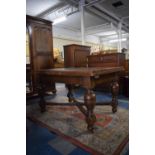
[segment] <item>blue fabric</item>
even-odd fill
[[[47,143],[59,136],[57,136],[57,135],[51,132],[50,132],[46,129],[42,127],[41,127],[33,122],[27,119],[27,135],[26,147],[27,155],[61,155],[63,154],[59,153],[59,150],[57,150],[52,147]],[[89,155],[91,154],[82,149],[78,147],[77,147],[68,155]]]
[[[87,152],[80,148],[77,148],[73,150],[69,155],[91,155],[91,154]]]
[[[48,145],[48,141],[57,137],[57,135],[51,133],[45,128],[39,126],[28,120],[27,121],[27,127],[26,144],[26,152],[27,150],[26,154],[29,155],[61,155],[58,151]]]

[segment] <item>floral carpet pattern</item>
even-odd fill
[[[128,149],[128,138],[129,130],[128,132],[129,125],[128,118],[129,118],[128,114],[128,110],[120,107],[118,107],[118,111],[114,114],[113,114],[110,106],[96,106],[94,110],[94,112],[97,118],[97,123],[96,121],[94,132],[93,134],[87,131],[87,126],[83,115],[76,106],[47,106],[47,111],[43,113],[41,113],[38,104],[31,104],[31,105],[27,107],[27,116],[35,121],[40,123],[48,128],[52,131],[64,136],[65,138],[69,140],[73,143],[84,148],[92,154],[113,155],[122,155],[126,148]]]

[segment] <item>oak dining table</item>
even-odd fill
[[[114,114],[117,110],[118,100],[117,98],[119,90],[119,81],[118,83],[119,76],[122,71],[124,71],[124,67],[74,67],[72,68],[59,68],[47,69],[43,69],[38,72],[39,78],[39,94],[40,100],[39,104],[42,112],[46,111],[46,105],[55,105],[70,106],[74,105],[78,107],[80,111],[84,114],[86,123],[87,123],[87,128],[90,132],[94,133],[94,125],[96,121],[96,117],[94,111],[95,106],[98,105],[108,105],[112,106],[112,111]],[[46,90],[46,81],[50,81],[49,80],[52,82],[59,83],[65,83],[68,89],[68,91],[67,95],[69,103],[61,103],[47,102],[45,98]],[[112,97],[111,101],[107,102],[96,102],[96,95],[94,89],[96,85],[102,85],[106,84],[108,83],[111,88]],[[84,102],[80,102],[76,99],[75,98],[73,93],[73,89],[75,85],[79,85],[80,87],[85,88],[84,98]]]

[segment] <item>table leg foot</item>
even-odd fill
[[[56,93],[56,89],[53,89],[52,92],[55,96]]]
[[[94,125],[96,121],[96,117],[93,113],[93,115],[89,117],[86,117],[87,126],[88,132],[89,130],[92,134],[94,131]]]
[[[112,111],[113,113],[117,112],[118,99],[117,98],[119,90],[119,86],[118,82],[114,81],[116,82],[113,82],[111,87],[112,93]]]
[[[40,101],[39,105],[42,113],[46,111],[46,107],[45,103],[42,103],[45,101]]]
[[[40,99],[39,104],[41,112],[45,112],[46,110],[46,103],[44,98],[45,94],[45,88],[42,84],[39,90],[39,95]]]
[[[117,112],[117,106],[112,106],[112,112],[115,113]]]
[[[70,102],[74,102],[75,100],[73,94],[73,86],[71,85],[67,85],[68,91],[67,95],[69,103]]]

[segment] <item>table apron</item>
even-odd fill
[[[67,76],[51,75],[44,75],[44,74],[40,76],[40,80],[42,83],[46,83],[45,82],[50,80],[52,82],[62,83],[74,85],[78,84],[79,85],[84,88],[88,89],[92,89],[93,88],[97,85],[99,84],[103,84],[108,82],[117,81],[118,79],[118,77],[116,73],[110,73],[112,74],[107,74],[96,76],[89,77],[83,76],[84,77],[78,76]]]

